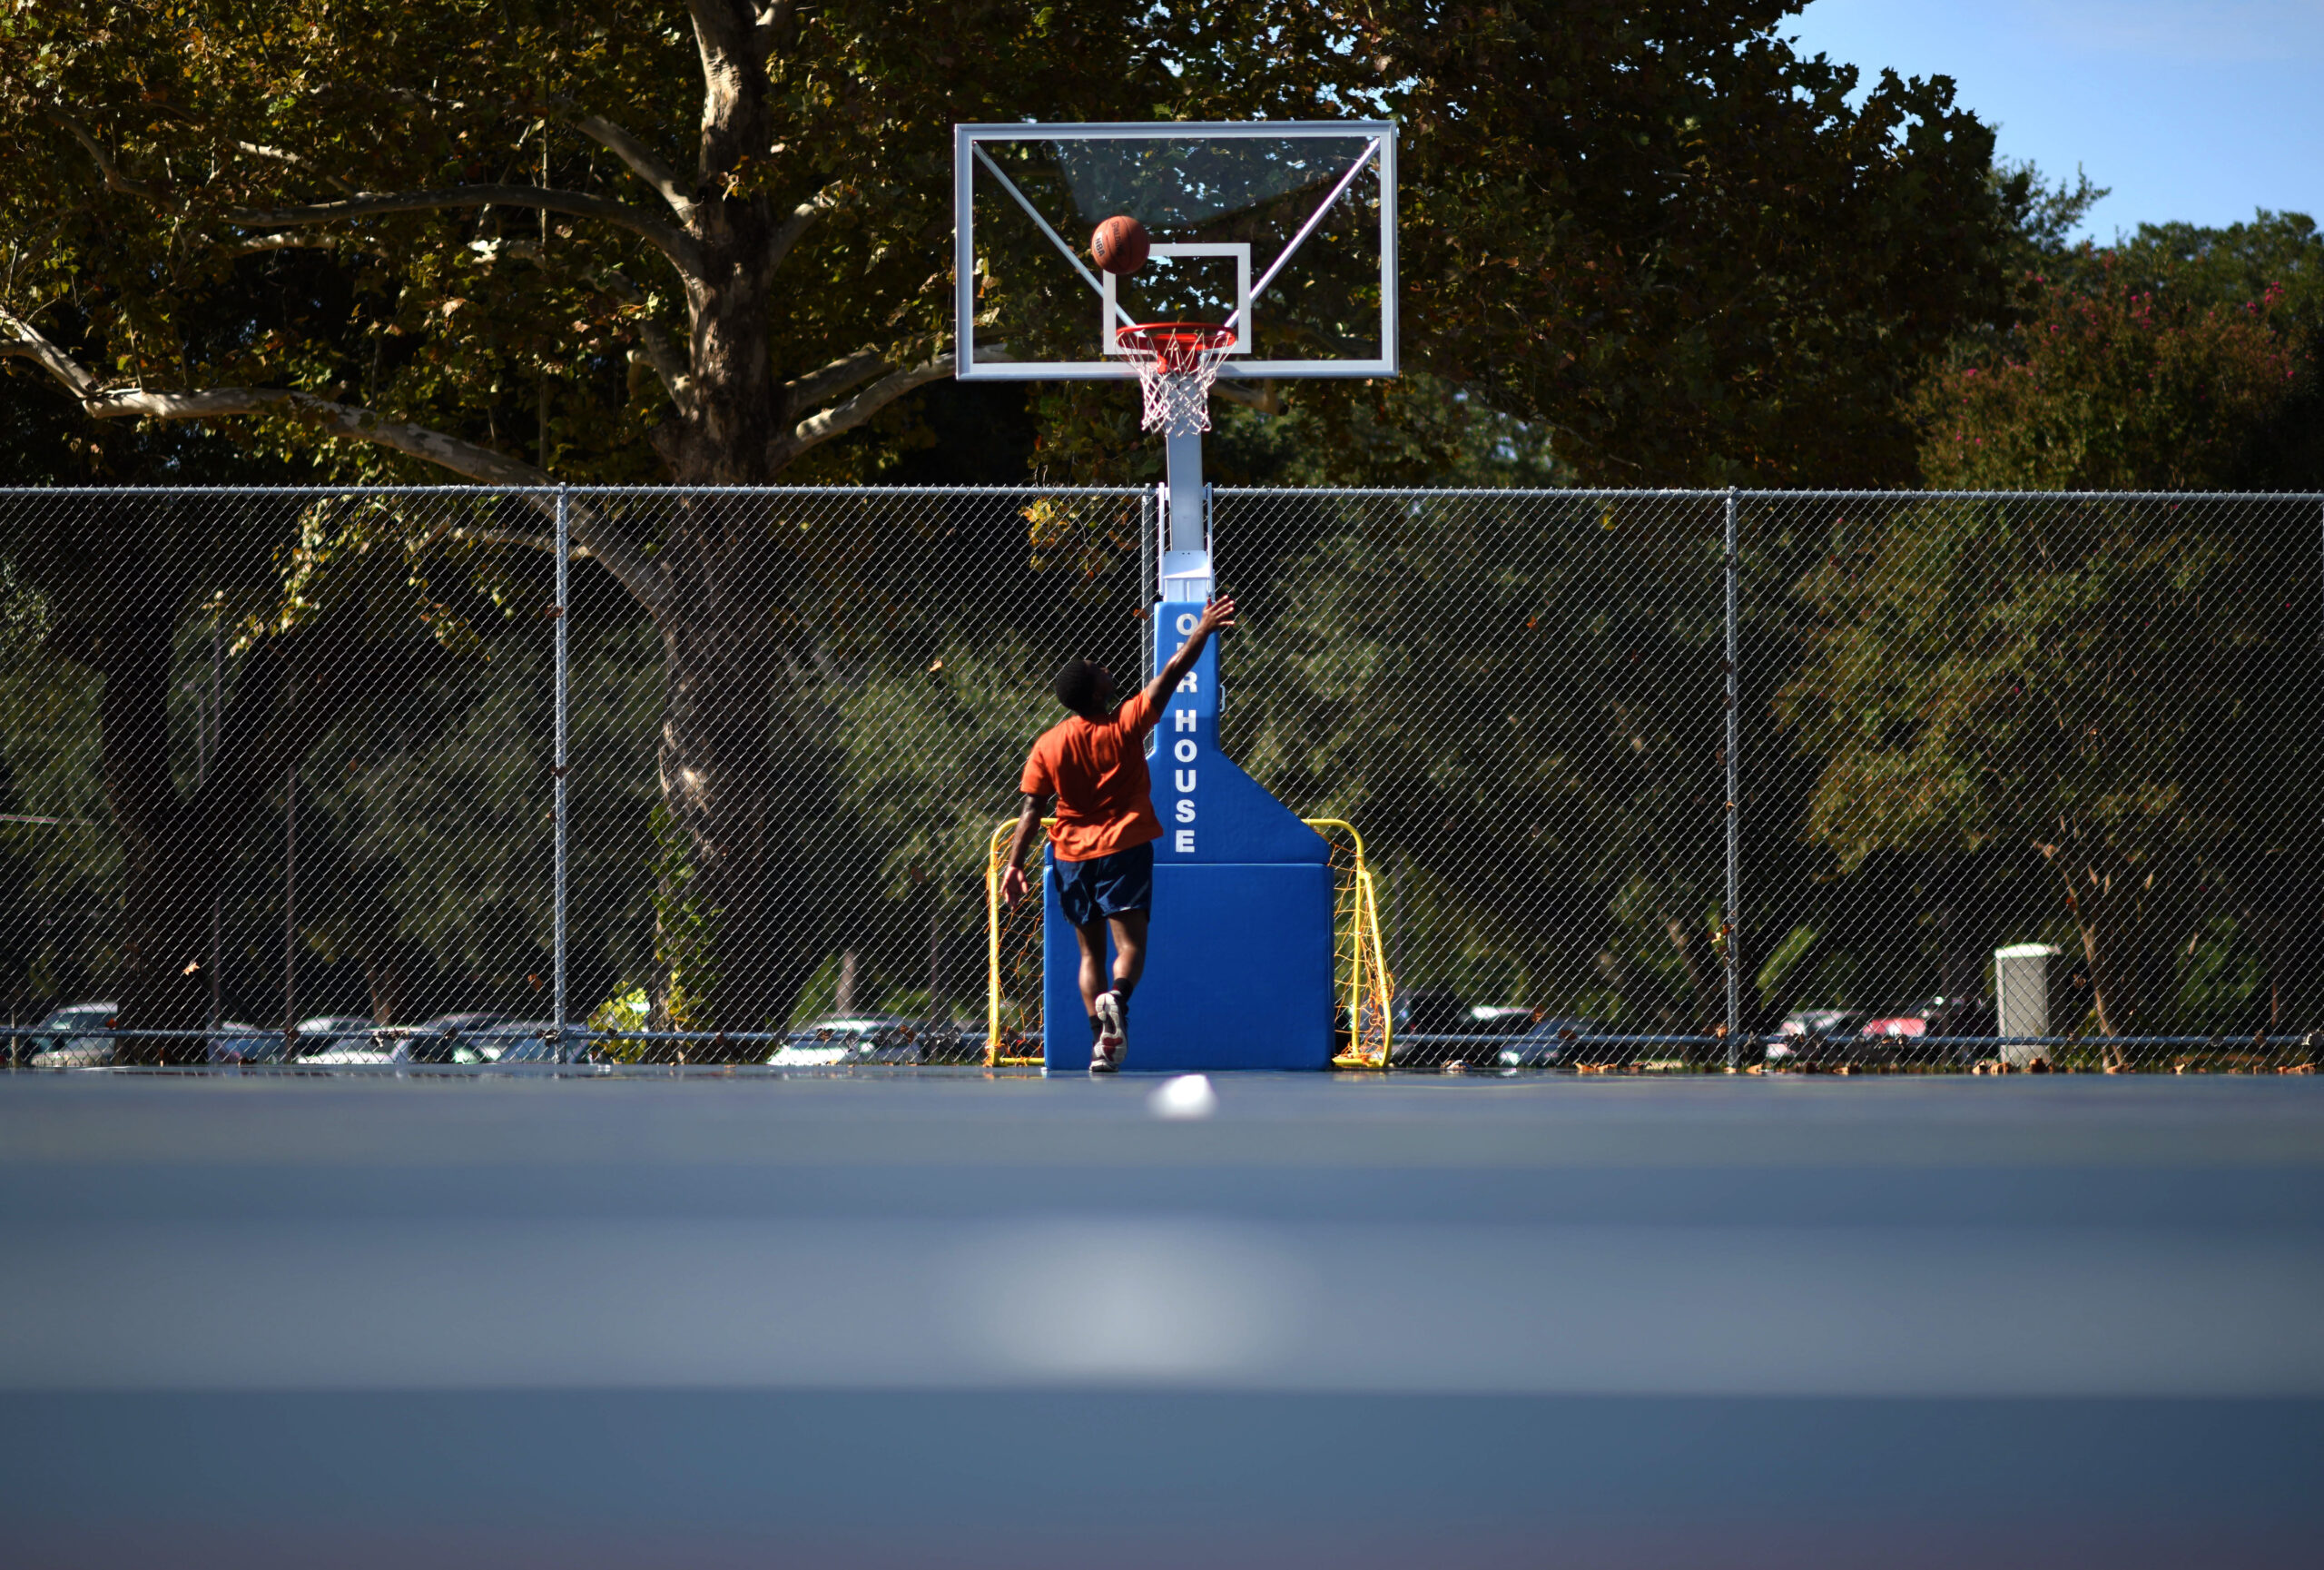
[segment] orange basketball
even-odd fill
[[[1151,242],[1147,229],[1135,218],[1118,214],[1103,221],[1092,232],[1089,249],[1092,259],[1101,270],[1119,276],[1136,273],[1148,260]]]

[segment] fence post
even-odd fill
[[[293,1061],[297,1043],[296,992],[296,905],[297,885],[296,852],[296,799],[298,760],[295,751],[285,773],[285,857],[284,878],[285,949],[283,975],[284,1017],[283,1062]],[[295,715],[296,676],[289,681],[290,711]]]
[[[1738,1068],[1741,1024],[1739,950],[1739,568],[1737,490],[1729,486],[1725,498],[1724,537],[1725,613],[1725,828],[1726,872],[1722,951],[1725,964],[1727,1071],[1733,1073]]]
[[[567,883],[569,642],[568,623],[569,516],[567,486],[558,484],[555,509],[554,752],[554,860],[552,1018],[556,1035],[556,1055],[562,1056],[567,1004]]]
[[[1157,597],[1156,532],[1158,510],[1154,490],[1147,489],[1139,497],[1140,568],[1137,594],[1137,628],[1141,647],[1140,657],[1141,687],[1151,681],[1155,673],[1155,643],[1152,617]]]

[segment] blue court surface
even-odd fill
[[[2324,1562],[2324,1098],[2314,1081],[2056,1078],[1689,1081],[1219,1076],[1211,1117],[1157,1116],[1155,1082],[917,1072],[891,1077],[469,1081],[18,1075],[0,1081],[0,1529],[11,1564],[422,1566],[834,1565],[2310,1566]]]

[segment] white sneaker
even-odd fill
[[[1118,993],[1109,990],[1096,1000],[1096,1014],[1100,1027],[1092,1052],[1091,1072],[1114,1072],[1119,1071],[1126,1051],[1126,1022],[1123,1002]]]

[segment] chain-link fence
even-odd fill
[[[977,1062],[1025,1052],[1026,933],[988,917],[990,847],[1062,659],[1086,654],[1129,673],[1144,659],[1158,503],[1142,489],[471,489],[0,491],[6,721],[0,793],[0,958],[13,1064],[290,1061],[318,1069],[443,1064]],[[1246,607],[1224,656],[1226,746],[1296,813],[1349,824],[1366,847],[1364,910],[1389,978],[1348,968],[1348,1040],[1413,1066],[1664,1070],[2300,1070],[2324,1024],[2324,840],[2317,694],[2324,663],[2324,497],[1218,490],[1212,509],[1222,579]]]

